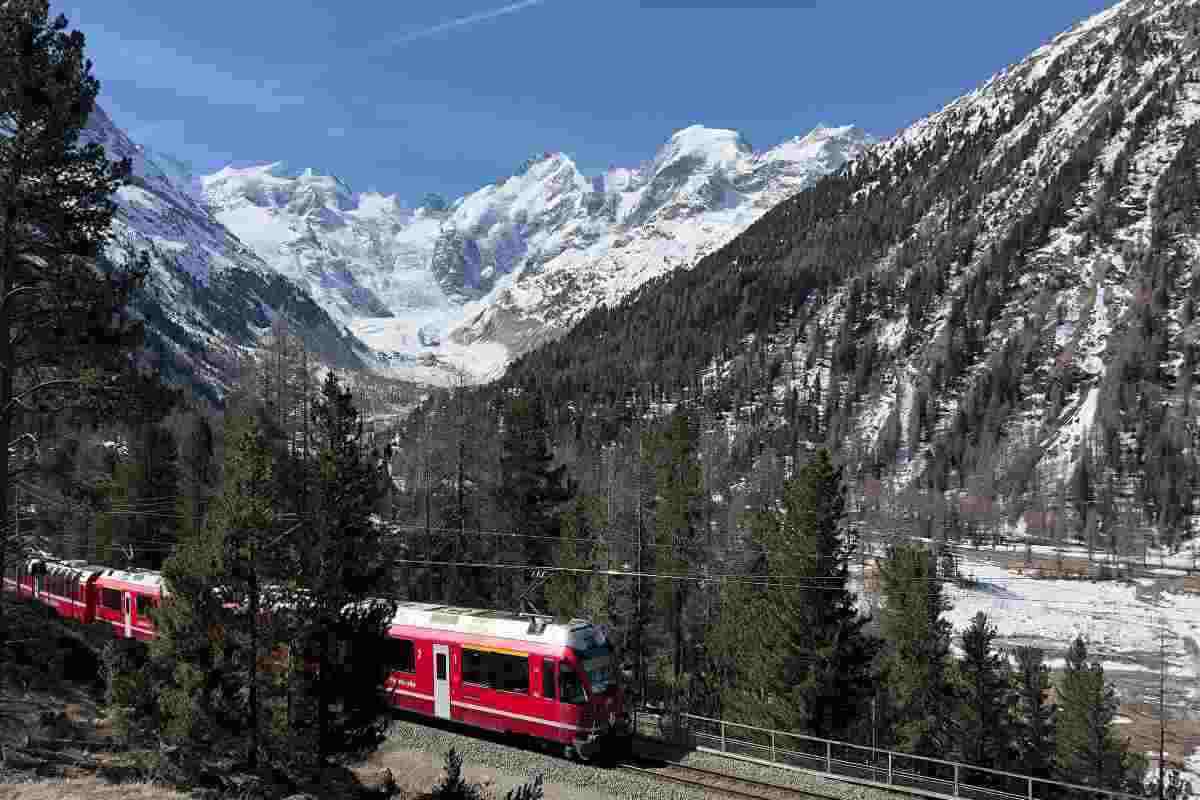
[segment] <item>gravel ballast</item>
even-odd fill
[[[539,749],[535,743],[523,746],[496,735],[474,735],[448,725],[424,725],[407,718],[396,718],[388,740],[369,761],[374,766],[390,768],[400,786],[426,792],[442,778],[445,755],[451,747],[463,755],[466,778],[492,788],[498,798],[514,786],[543,774],[546,800],[606,800],[610,798],[659,798],[666,800],[709,800],[713,794],[631,773],[609,766],[582,765]],[[900,800],[909,796],[823,779],[814,775],[769,767],[694,751],[678,761],[680,763],[749,779],[793,787],[837,800]]]

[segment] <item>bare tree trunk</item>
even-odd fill
[[[248,755],[248,767],[256,770],[258,761],[259,741],[258,655],[259,645],[259,593],[255,541],[257,533],[251,535],[249,551],[250,561],[249,583],[250,625],[250,680],[249,685],[250,741]]]
[[[465,387],[461,379],[457,391],[457,440],[456,499],[459,524],[459,532],[455,537],[453,556],[454,565],[450,567],[448,574],[449,591],[451,594],[450,601],[454,603],[453,593],[458,591],[458,563],[461,559],[461,549],[465,531],[465,500],[464,491],[465,469],[465,432],[464,397]]]
[[[10,271],[14,263],[13,231],[15,210],[12,200],[7,200],[5,212],[3,250],[3,261],[0,265],[0,483],[0,564],[0,581],[5,574],[8,562],[8,550],[13,544],[13,537],[9,536],[6,522],[11,481],[9,443],[12,439],[12,413],[10,407],[13,396],[13,372],[15,361],[11,338],[11,309],[6,299],[10,290],[13,276]],[[3,603],[0,599],[0,664],[6,659],[8,635]],[[18,180],[16,175],[11,175],[7,195],[13,198]]]
[[[303,375],[302,388],[303,394],[301,404],[303,436],[303,451],[301,455],[301,459],[304,466],[301,471],[299,511],[302,515],[307,513],[308,472],[307,466],[310,452],[310,435],[309,420],[311,413],[311,389],[307,347],[303,345],[301,355]]]
[[[425,524],[425,534],[427,561],[426,578],[426,600],[433,600],[433,581],[432,570],[433,542],[431,534],[431,511],[432,489],[431,482],[430,424],[429,415],[425,417],[425,430],[423,476],[423,481],[425,488],[425,504],[424,508]]]

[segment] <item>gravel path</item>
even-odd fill
[[[468,735],[448,725],[423,725],[402,717],[395,722],[388,741],[368,762],[371,767],[391,769],[400,787],[427,792],[442,777],[445,754],[452,746],[463,755],[466,778],[492,789],[497,797],[537,774],[543,775],[546,800],[608,800],[612,798],[652,798],[664,800],[711,800],[711,794],[655,780],[612,767],[581,765],[542,751],[534,745],[524,747],[504,737],[492,735]],[[899,800],[908,796],[822,779],[812,776],[699,753],[690,753],[680,762],[733,775],[791,786],[837,800]]]

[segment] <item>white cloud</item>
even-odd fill
[[[465,16],[406,34],[401,35],[390,40],[389,44],[404,44],[454,29],[463,27],[515,13],[525,9],[543,4],[547,0],[521,0],[502,7]]]

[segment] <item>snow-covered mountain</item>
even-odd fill
[[[493,375],[514,357],[570,328],[583,314],[601,303],[615,303],[648,279],[691,264],[740,232],[772,206],[862,153],[873,140],[854,127],[820,128],[757,154],[736,132],[696,126],[677,132],[646,165],[586,178],[567,155],[549,152],[526,162],[515,175],[456,200],[445,209],[439,202],[407,209],[393,196],[354,193],[335,177],[289,171],[280,163],[242,169],[228,168],[202,179],[204,196],[216,217],[278,272],[304,287],[332,316],[381,354],[384,362],[400,372],[433,381],[444,375],[442,365],[458,365],[479,378]]]
[[[149,253],[152,271],[134,309],[148,321],[148,355],[164,373],[220,395],[231,376],[238,353],[254,348],[275,319],[285,319],[327,365],[360,369],[367,349],[336,323],[301,288],[272,269],[209,213],[202,197],[202,185],[185,164],[136,144],[97,106],[81,136],[84,142],[101,142],[111,160],[130,158],[133,170],[132,180],[117,191],[118,213],[113,222],[114,243],[109,249],[110,258],[122,259],[137,251]]]
[[[912,520],[922,536],[961,535],[994,511],[1014,522],[1026,514],[1033,535],[1123,549],[1200,530],[1200,423],[1200,312],[1200,3],[1195,0],[1124,0],[1062,34],[961,98],[874,147],[839,173],[779,204],[726,245],[687,270],[648,286],[610,314],[588,316],[567,336],[523,358],[503,380],[509,385],[546,387],[548,408],[584,408],[626,401],[668,406],[685,397],[725,416],[744,451],[795,453],[799,442],[828,443],[859,479],[859,499],[886,518]]]

